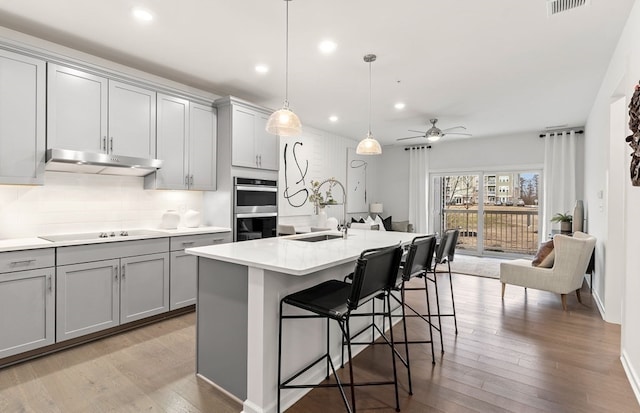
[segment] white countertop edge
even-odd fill
[[[202,249],[207,247],[196,247],[185,249],[185,253],[198,256],[199,257],[241,265],[266,270],[297,276],[304,276],[319,271],[347,263],[352,262],[358,258],[360,254],[357,254],[351,257],[344,257],[341,259],[328,263],[303,269],[296,269],[266,264],[257,264],[252,261],[235,258],[231,258],[226,256],[208,253],[203,251]]]
[[[195,228],[179,228],[170,230],[166,229],[153,229],[158,234],[122,237],[72,241],[59,241],[53,242],[37,237],[33,237],[10,239],[0,240],[0,252],[6,252],[37,249],[60,247],[117,242],[122,242],[147,239],[160,238],[166,238],[174,236],[192,235],[218,233],[226,233],[231,232],[231,228],[219,227],[199,227]]]

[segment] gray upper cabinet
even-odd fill
[[[47,147],[83,151],[97,152],[146,158],[155,158],[155,141],[156,95],[154,91],[112,80],[86,72],[50,63],[48,67],[47,122]]]
[[[145,177],[145,187],[157,189],[187,189],[188,183],[187,149],[189,130],[189,100],[162,94],[157,94],[157,157],[163,161],[163,167],[155,173]]]
[[[278,157],[277,136],[272,135],[267,133],[265,129],[269,114],[250,108],[239,105],[234,105],[232,112],[232,134],[231,138],[232,142],[232,165],[261,169],[278,170]]]
[[[107,132],[108,79],[81,71],[49,63],[48,68],[47,125],[47,147],[82,151],[101,152],[106,152],[107,144]]]
[[[190,180],[189,181],[189,189],[200,190],[216,190],[216,158],[217,136],[217,119],[215,109],[211,105],[207,106],[191,102],[190,107],[189,150],[189,160],[188,160]]]
[[[109,80],[109,116],[108,120],[109,144],[108,153],[131,156],[142,158],[154,158],[156,151],[155,147],[156,129],[156,92],[147,89],[115,81]]]
[[[220,113],[220,107],[224,115],[219,118],[220,131],[230,136],[219,136],[231,141],[231,164],[235,166],[269,170],[278,170],[278,137],[267,133],[265,129],[270,112],[263,108],[258,107],[232,97],[227,97],[215,101]]]
[[[188,101],[184,99],[159,93],[157,111],[157,157],[164,161],[163,167],[158,171],[145,177],[145,189],[173,189],[216,190],[216,170],[217,120],[215,108]]]
[[[42,184],[44,175],[45,129],[45,82],[46,78],[44,61],[0,49],[0,119],[0,184]]]

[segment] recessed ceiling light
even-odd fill
[[[336,43],[330,40],[324,40],[326,41],[322,41],[319,45],[319,50],[324,53],[327,54],[331,53],[335,51],[337,47]]]
[[[404,109],[406,105],[404,105],[406,104],[402,102],[399,102],[395,103],[394,107],[399,110],[400,110]]]
[[[139,8],[135,8],[132,12],[133,16],[140,21],[142,21],[147,22],[152,20],[153,19],[153,15],[147,10]]]
[[[337,117],[339,116],[333,115],[329,117],[329,119],[330,121],[335,123],[336,122],[337,122],[339,118]]]
[[[269,67],[266,65],[263,64],[259,64],[255,66],[255,71],[262,74],[266,73],[269,71]]]

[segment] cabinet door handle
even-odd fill
[[[184,241],[183,240],[182,245],[185,247],[193,245],[196,242],[192,241]]]
[[[262,162],[261,155],[259,155],[259,167],[262,167]]]
[[[114,272],[114,276],[116,281],[118,280],[118,266],[114,266],[113,268]]]
[[[124,280],[126,274],[125,271],[126,266],[124,265],[122,265],[121,270],[121,278]]]
[[[10,264],[13,266],[23,264],[27,265],[32,262],[34,262],[37,260],[35,259],[26,259],[28,260],[24,260],[12,261]]]
[[[111,137],[110,140],[110,148],[109,152],[112,153],[113,153],[113,137]]]
[[[194,179],[192,174],[190,177],[190,186],[193,186],[194,182]]]
[[[256,166],[259,166],[258,159],[258,155],[255,155],[255,160]]]
[[[52,276],[49,274],[47,277],[47,281],[48,289],[51,293],[52,289]]]
[[[189,175],[185,175],[185,179],[184,183],[186,187],[187,186],[189,185]]]
[[[103,136],[102,141],[102,148],[103,152],[107,152],[107,147],[106,138],[107,140],[106,136]]]

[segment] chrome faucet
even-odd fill
[[[347,205],[346,196],[346,190],[342,183],[337,180],[333,178],[330,178],[323,181],[318,185],[318,189],[323,185],[330,182],[330,188],[337,184],[341,187],[343,195],[343,203],[342,201],[343,209],[343,218],[342,223],[339,224],[337,228],[342,234],[342,239],[347,239],[347,235],[349,226],[347,219],[347,214],[346,203]]]

